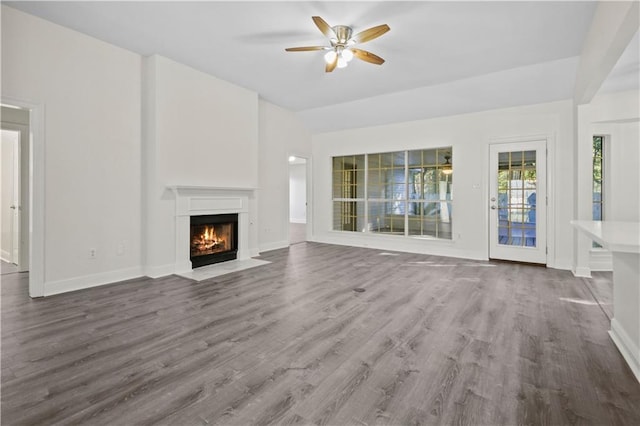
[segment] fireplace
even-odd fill
[[[218,214],[214,215],[190,216],[190,258],[193,268],[236,259],[238,250],[238,214]]]
[[[256,220],[255,188],[235,188],[175,185],[167,187],[175,196],[175,263],[162,271],[167,271],[165,275],[169,273],[186,274],[192,272],[194,267],[205,265],[198,258],[203,256],[193,257],[191,253],[191,222],[192,218],[210,215],[231,215],[236,216],[237,224],[234,231],[236,260],[246,260],[258,255],[256,230],[253,224]],[[156,276],[163,276],[158,272]]]

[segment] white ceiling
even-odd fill
[[[595,2],[479,2],[335,2],[202,2],[3,2],[8,5],[143,55],[159,54],[257,92],[268,101],[298,113],[311,130],[315,132],[357,127],[563,99],[572,98],[579,55],[596,6]],[[361,46],[386,59],[386,64],[378,66],[355,60],[348,67],[329,74],[324,72],[323,52],[284,52],[286,47],[326,44],[326,40],[310,19],[318,14],[332,25],[351,25],[355,32],[384,23],[392,27],[390,32]]]

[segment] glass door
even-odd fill
[[[546,264],[546,141],[537,141],[499,144],[490,145],[490,198],[489,202],[490,214],[490,258],[525,262]]]

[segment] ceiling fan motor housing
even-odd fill
[[[337,41],[335,42],[331,39],[332,44],[337,45],[346,45],[351,38],[352,34],[352,29],[347,26],[337,25],[331,28],[336,35]]]

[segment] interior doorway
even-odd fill
[[[0,242],[3,273],[8,272],[25,272],[29,270],[29,145],[29,110],[10,108],[3,106],[2,110],[0,163],[1,171],[1,200],[0,209],[1,237]]]
[[[2,194],[0,220],[1,224],[0,257],[3,261],[17,266],[19,262],[20,240],[20,219],[19,215],[20,205],[19,157],[20,153],[19,148],[20,136],[20,132],[3,128],[1,132],[0,166],[1,174]]]
[[[307,209],[308,205],[307,200],[307,159],[296,156],[289,156],[289,244],[295,244],[307,241]]]

